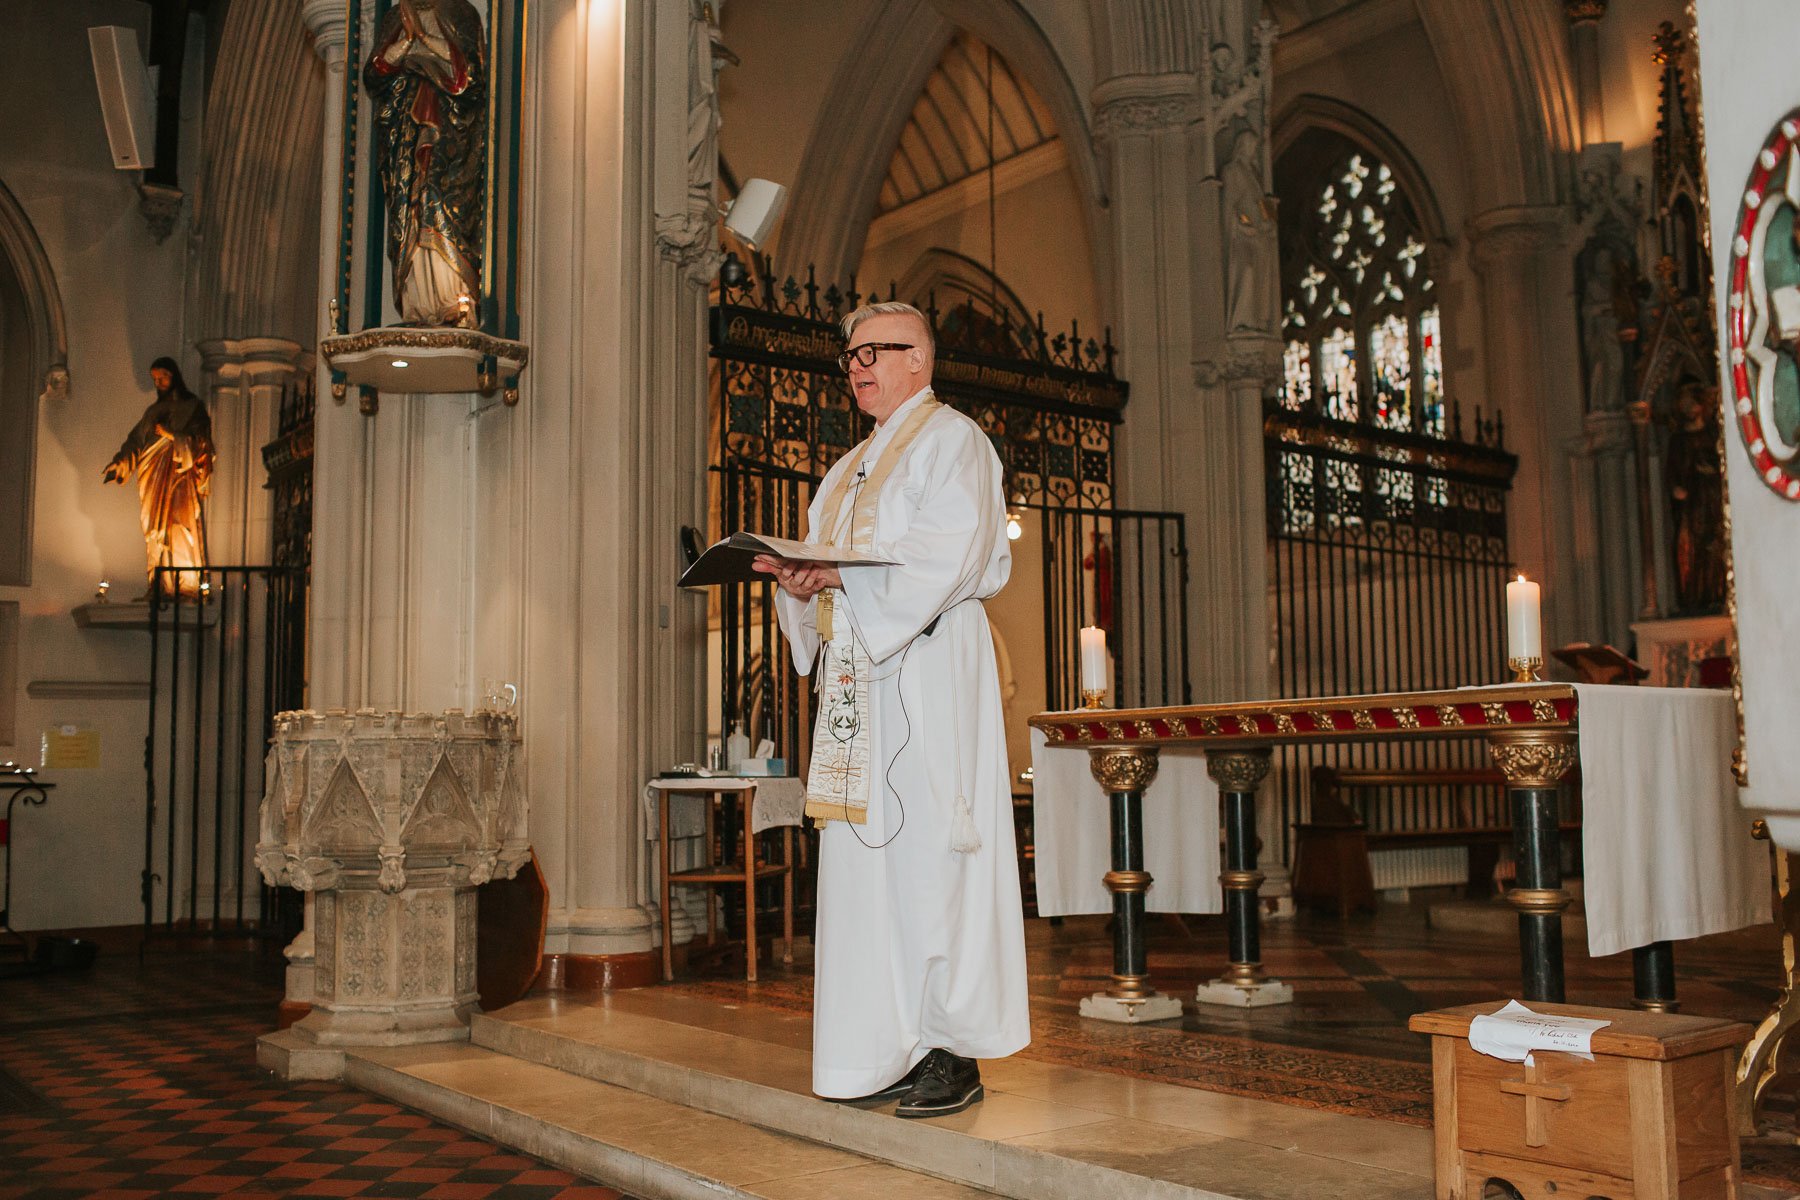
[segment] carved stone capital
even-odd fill
[[[1090,769],[1094,777],[1108,793],[1129,792],[1143,792],[1155,777],[1159,766],[1159,752],[1155,747],[1141,748],[1106,747],[1090,750]]]
[[[1202,117],[1202,106],[1195,77],[1188,74],[1173,74],[1123,76],[1108,80],[1095,89],[1093,97],[1095,135],[1106,140],[1133,134],[1146,135],[1165,130],[1184,128]]]
[[[714,235],[714,224],[709,216],[690,211],[682,215],[658,217],[655,223],[655,242],[658,253],[664,259],[682,268],[687,279],[698,286],[707,286],[715,276],[725,257]]]
[[[1556,786],[1577,763],[1578,747],[1575,732],[1566,730],[1507,729],[1488,734],[1488,746],[1491,757],[1510,785],[1515,787],[1548,788]]]
[[[1254,792],[1268,773],[1270,764],[1270,751],[1266,749],[1233,751],[1216,751],[1207,753],[1207,771],[1210,778],[1225,792],[1240,793]]]
[[[313,38],[316,53],[330,65],[343,60],[347,48],[348,28],[348,7],[344,0],[304,0],[301,15],[302,22]]]
[[[1280,338],[1264,333],[1249,332],[1232,334],[1226,340],[1226,349],[1222,357],[1197,361],[1194,365],[1194,378],[1197,386],[1208,387],[1237,384],[1266,385],[1279,377],[1282,367],[1283,345]]]
[[[140,211],[146,221],[155,241],[159,244],[165,241],[172,233],[185,199],[185,193],[178,188],[160,184],[144,182],[139,184],[140,202]]]
[[[1514,260],[1527,260],[1552,253],[1565,254],[1575,226],[1570,211],[1562,206],[1510,206],[1489,210],[1471,219],[1467,226],[1475,264],[1483,269]]]
[[[1588,23],[1597,23],[1605,17],[1609,0],[1563,0],[1565,16],[1571,25],[1578,25]]]

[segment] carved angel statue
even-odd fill
[[[104,481],[123,483],[135,470],[140,500],[140,521],[146,545],[147,575],[153,584],[157,567],[197,568],[206,566],[203,503],[208,494],[214,463],[210,418],[204,403],[186,386],[176,361],[160,356],[149,369],[158,393],[102,473]],[[178,576],[181,592],[198,594],[202,572],[194,571]]]
[[[399,0],[383,19],[362,76],[376,107],[374,117],[376,153],[387,206],[387,248],[393,274],[395,304],[404,323],[429,326],[476,326],[484,238],[488,78],[481,18],[469,0]]]

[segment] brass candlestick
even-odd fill
[[[1513,673],[1512,682],[1525,683],[1542,681],[1539,671],[1543,664],[1542,657],[1514,657],[1508,659],[1508,664]]]
[[[1081,692],[1084,709],[1098,709],[1105,708],[1107,694],[1106,689],[1089,690],[1084,688]]]

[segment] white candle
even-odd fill
[[[1540,600],[1540,585],[1528,580],[1522,574],[1506,585],[1509,660],[1542,658]]]
[[[1083,692],[1100,692],[1107,689],[1107,653],[1105,631],[1096,626],[1090,626],[1080,629],[1080,643],[1081,657],[1080,668],[1081,688]]]

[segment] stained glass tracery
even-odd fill
[[[1404,432],[1445,436],[1442,331],[1434,293],[1429,249],[1415,210],[1388,163],[1344,137],[1317,131],[1298,165],[1286,161],[1276,170],[1282,217],[1281,240],[1285,341],[1281,403],[1289,409]]]

